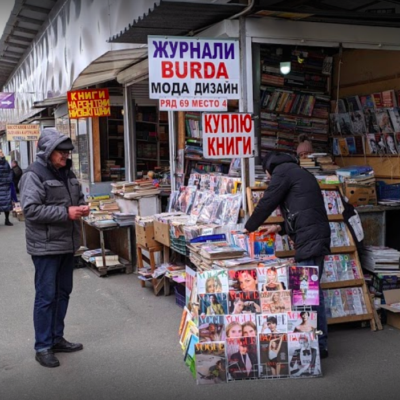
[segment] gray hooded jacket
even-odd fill
[[[79,221],[73,221],[68,219],[68,207],[85,204],[80,185],[74,174],[70,169],[71,165],[70,159],[66,167],[58,170],[51,165],[49,158],[57,146],[68,138],[53,128],[48,128],[43,130],[38,142],[37,160],[32,164],[22,176],[20,183],[21,203],[25,218],[27,250],[28,254],[37,256],[73,253],[79,248],[81,227]]]

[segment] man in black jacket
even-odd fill
[[[319,266],[319,276],[321,277],[323,268],[324,256],[330,254],[330,227],[321,191],[315,177],[306,170],[299,166],[295,157],[284,153],[272,152],[267,154],[263,162],[263,168],[271,178],[269,185],[253,213],[245,225],[246,230],[250,232],[257,230],[279,205],[285,221],[283,225],[270,225],[267,233],[275,233],[288,234],[294,243],[296,252],[295,259],[299,266]],[[323,358],[328,356],[327,345],[327,325],[323,295],[320,289],[320,305],[315,309],[318,313],[318,327],[323,333],[319,338],[320,353]]]

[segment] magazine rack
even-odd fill
[[[334,318],[328,318],[328,324],[334,324],[350,322],[369,321],[372,330],[381,330],[382,326],[379,318],[372,304],[370,295],[364,279],[362,270],[356,246],[350,232],[346,225],[346,232],[350,242],[350,246],[331,248],[331,254],[335,255],[340,254],[345,254],[350,256],[356,263],[356,267],[359,279],[343,280],[326,283],[321,283],[320,287],[324,290],[334,289],[357,288],[361,288],[367,313],[359,315],[351,315]],[[265,188],[247,188],[247,192],[250,216],[254,209],[254,205],[252,201],[252,193],[255,191],[265,190]],[[279,258],[285,258],[292,257],[296,254],[294,250],[288,251],[280,251],[274,254]],[[343,214],[329,214],[328,218],[330,222],[344,222]],[[271,224],[284,222],[282,217],[269,217],[265,223]],[[321,190],[338,191],[340,190],[338,185],[321,185]]]

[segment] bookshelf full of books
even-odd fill
[[[319,50],[300,49],[288,47],[266,45],[261,47],[261,74],[260,103],[261,155],[264,156],[267,151],[272,150],[291,152],[295,152],[298,142],[298,136],[303,133],[313,142],[314,150],[320,152],[325,152],[328,147],[331,75],[332,65],[332,57]],[[291,71],[286,76],[280,72],[280,62],[291,61]]]
[[[219,160],[211,159],[206,159],[203,157],[202,138],[203,140],[202,130],[201,113],[191,112],[187,112],[185,115],[185,176],[187,180],[192,172],[207,173],[219,173],[228,174],[231,160],[223,159]]]
[[[136,105],[136,112],[135,126],[136,130],[136,160],[137,170],[146,173],[150,170],[154,170],[156,167],[169,166],[169,150],[168,141],[169,137],[168,130],[168,114],[165,112],[159,112],[157,107],[152,105]]]

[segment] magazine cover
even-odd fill
[[[287,277],[287,266],[282,266],[274,267],[276,266],[269,267],[263,266],[264,264],[260,263],[257,269],[258,291],[268,291],[285,290],[288,288]]]
[[[317,336],[311,333],[289,333],[288,338],[289,361],[290,375],[292,377],[302,377],[321,376],[321,370],[318,340]]]
[[[363,294],[361,288],[348,288],[344,289],[341,289],[342,297],[342,301],[344,305],[344,311],[346,315],[359,315],[366,314],[367,312]]]
[[[375,110],[372,108],[367,108],[364,110],[364,114],[366,125],[366,132],[371,133],[375,133],[379,132],[379,126],[376,117]]]
[[[256,259],[262,259],[267,256],[273,255],[274,253],[275,234],[266,234],[262,231],[258,232],[253,232],[249,234],[250,242],[250,256]]]
[[[229,294],[228,304],[229,314],[237,314],[260,313],[261,311],[259,294],[258,291],[252,292],[244,292],[230,291]]]
[[[276,313],[274,314],[265,314],[257,315],[257,328],[259,334],[274,333],[288,333],[288,318],[287,313]]]
[[[396,132],[395,134],[395,138],[396,146],[398,154],[400,154],[400,132]]]
[[[226,342],[227,346],[228,370],[228,380],[238,380],[249,379],[258,377],[258,366],[257,343],[257,337],[243,337],[241,338],[236,338],[230,339],[228,338]]]
[[[180,339],[180,342],[184,355],[186,351],[189,344],[189,342],[191,335],[199,336],[198,335],[198,330],[197,326],[192,320],[188,319],[182,332]]]
[[[189,341],[184,358],[184,360],[187,366],[188,366],[193,377],[196,378],[196,374],[195,353],[195,345],[199,342],[199,338],[195,335],[191,335]]]
[[[392,133],[394,132],[393,128],[391,124],[389,115],[386,109],[380,109],[382,110],[377,110],[375,111],[378,124],[381,133]]]
[[[398,154],[395,141],[394,133],[385,133],[384,135],[388,154]]]
[[[200,315],[204,314],[205,315],[223,315],[228,313],[227,300],[227,293],[216,293],[212,294],[199,294],[200,310]]]
[[[200,215],[203,206],[205,201],[206,201],[208,194],[209,196],[208,192],[202,191],[197,191],[193,202],[193,205],[190,212],[190,222],[194,224],[196,223]]]
[[[228,274],[227,270],[208,270],[210,271],[205,271],[197,274],[197,289],[199,294],[210,293],[224,293],[228,292],[229,288],[228,279]]]
[[[355,279],[354,278],[353,269],[352,269],[350,257],[347,255],[338,255],[334,256],[331,256],[334,258],[336,265],[337,270],[338,280],[342,281]]]
[[[259,370],[260,377],[284,377],[289,375],[288,352],[288,334],[259,334],[259,352],[260,372]]]
[[[352,125],[350,115],[349,113],[339,113],[338,116],[339,125],[340,129],[340,133],[343,135],[350,135],[352,132]]]
[[[275,235],[275,252],[282,251],[286,251],[293,250],[294,248],[293,242],[291,240],[288,235],[281,235],[277,234],[279,235]]]
[[[213,206],[214,200],[216,196],[215,193],[210,192],[205,201],[201,210],[200,217],[199,215],[198,221],[204,223],[210,223],[213,211]]]
[[[167,208],[167,212],[173,212],[178,210],[177,202],[179,195],[179,191],[172,191],[169,198]]]
[[[292,291],[293,306],[318,305],[319,303],[319,290],[318,267],[310,266],[301,267],[297,266],[289,267],[289,287]]]
[[[305,333],[316,332],[317,328],[317,312],[313,311],[303,311],[299,312],[295,311],[287,312],[288,320],[288,332],[293,333]]]
[[[339,214],[338,202],[337,201],[336,191],[324,191],[326,190],[322,191],[323,196],[325,205],[325,208],[327,212],[327,214]]]
[[[255,314],[236,314],[234,315],[225,315],[225,328],[226,338],[255,337],[256,337],[257,333],[256,318]]]
[[[353,133],[358,134],[362,134],[366,133],[366,129],[363,111],[359,110],[360,111],[355,111],[351,113],[350,114],[352,125],[352,129]]]
[[[226,197],[225,195],[219,195],[214,198],[212,205],[212,211],[211,218],[209,222],[214,223],[220,223],[216,221],[220,221],[223,216],[224,207],[225,203]]]
[[[229,291],[233,291],[254,292],[258,290],[257,283],[257,268],[249,268],[251,269],[235,270],[229,270]]]
[[[291,294],[290,290],[283,290],[285,291],[280,291],[260,292],[260,298],[261,310],[263,314],[267,314],[280,313],[291,311]]]
[[[346,314],[344,310],[344,307],[340,289],[334,289],[332,290],[328,290],[329,295],[328,296],[327,301],[328,299],[330,312],[332,318],[336,318],[346,316]]]
[[[400,132],[400,117],[399,110],[396,108],[391,108],[393,109],[388,109],[388,111],[391,123],[393,127],[394,132]]]
[[[377,148],[377,154],[387,154],[388,152],[386,145],[385,137],[384,133],[379,133],[375,134],[375,140]]]
[[[237,224],[239,217],[239,215],[241,204],[242,199],[240,194],[236,195],[228,195],[226,200],[222,218],[221,220],[221,224],[226,225],[233,225]]]
[[[227,378],[226,369],[226,353],[225,342],[219,342],[197,343],[195,346],[196,368],[197,384],[216,384],[226,382]]]
[[[335,261],[331,260],[331,256],[326,256],[324,262],[324,267],[323,272],[321,278],[321,283],[334,282],[338,281],[337,269]]]
[[[226,337],[225,332],[225,317],[222,315],[213,316],[199,315],[199,342],[207,342],[224,341]]]

